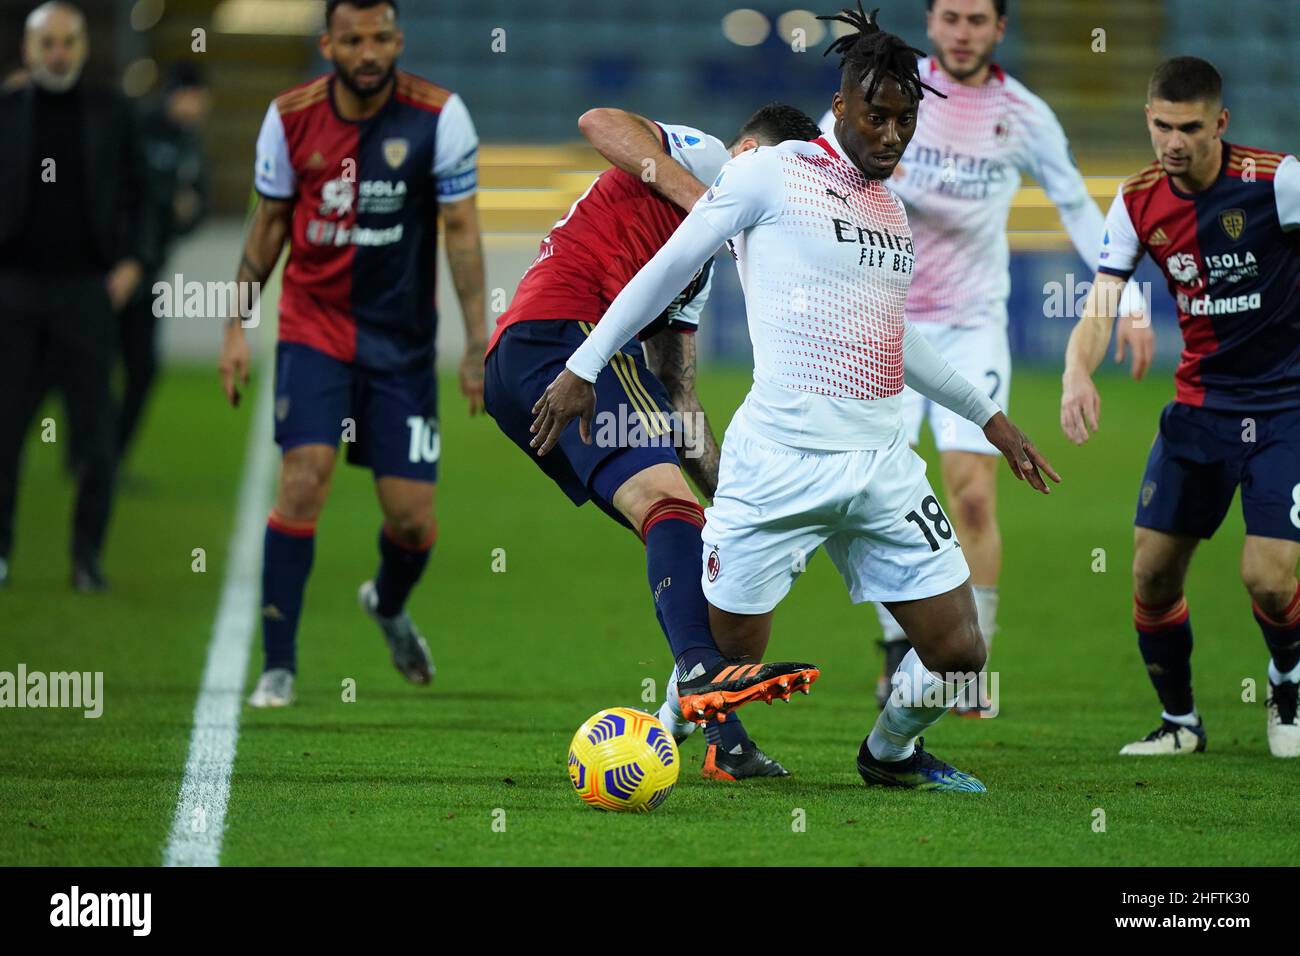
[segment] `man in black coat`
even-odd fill
[[[192,232],[206,216],[209,203],[208,166],[203,149],[202,134],[210,106],[210,95],[202,73],[189,61],[180,61],[169,69],[160,103],[144,115],[140,126],[148,168],[147,202],[158,233],[156,269],[147,273],[119,317],[122,391],[117,413],[117,442],[120,465],[124,460],[138,428],[158,371],[158,317],[155,313],[155,281],[170,283],[173,276],[157,274],[176,240]],[[128,477],[119,471],[119,481],[124,485]]]
[[[45,370],[51,368],[64,397],[69,422],[42,429],[42,440],[74,441],[77,447],[78,483],[71,542],[74,587],[85,592],[105,589],[100,560],[112,502],[116,453],[116,439],[110,382],[116,335],[115,312],[123,307],[158,257],[156,229],[144,198],[145,166],[130,105],[117,94],[87,88],[80,78],[89,47],[85,19],[76,6],[51,1],[36,8],[26,20],[23,47],[25,75],[0,94],[0,178],[9,195],[0,207],[0,586],[8,581],[21,448],[41,392]]]

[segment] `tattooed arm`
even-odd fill
[[[236,275],[237,289],[242,289],[245,283],[252,284],[252,296],[246,299],[238,290],[234,298],[234,314],[228,317],[218,367],[226,397],[233,407],[237,407],[240,400],[240,386],[248,384],[251,361],[251,355],[238,309],[241,301],[256,303],[262,285],[274,270],[288,237],[291,224],[293,199],[278,200],[262,196],[254,209]]]
[[[696,392],[697,343],[694,334],[666,329],[643,343],[649,368],[666,387],[674,410],[683,418],[684,448],[679,451],[683,469],[711,502],[717,487],[720,450],[709,421]]]

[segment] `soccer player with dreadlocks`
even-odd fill
[[[755,358],[754,384],[724,436],[717,494],[706,514],[703,585],[713,634],[724,654],[760,656],[768,643],[774,610],[812,553],[824,544],[856,603],[882,600],[900,622],[914,647],[900,664],[894,692],[858,751],[857,768],[867,785],[982,793],[982,782],[925,752],[919,739],[973,683],[985,660],[965,559],[925,476],[925,464],[909,447],[900,411],[903,383],[979,425],[1018,477],[1044,494],[1049,490],[1040,470],[1059,482],[1051,466],[983,391],[962,378],[903,317],[915,256],[904,207],[884,186],[912,138],[918,105],[929,87],[917,72],[917,52],[860,10],[833,16],[856,29],[831,45],[842,58],[842,82],[833,99],[837,128],[819,139],[753,150],[730,161],[662,250],[630,282],[539,401],[536,427],[547,451],[571,419],[591,420],[594,380],[622,343],[655,317],[720,243],[729,242],[741,276]]]
[[[927,0],[927,32],[934,51],[918,63],[918,74],[944,97],[927,97],[918,108],[915,135],[906,160],[889,180],[890,190],[904,202],[916,247],[916,268],[906,302],[906,317],[963,376],[984,388],[1003,409],[1009,407],[1012,368],[1008,338],[1009,252],[1007,224],[1012,202],[1020,189],[1022,172],[1033,177],[1054,204],[1070,240],[1090,269],[1096,266],[1104,220],[1072,158],[1063,129],[1049,106],[992,60],[1007,27],[1007,0]],[[928,420],[940,460],[943,483],[954,526],[968,562],[982,637],[989,647],[997,627],[998,589],[1003,547],[996,512],[998,451],[974,424],[905,387],[901,410],[911,445],[918,444],[923,420]],[[1116,359],[1131,345],[1134,378],[1141,378],[1149,364],[1154,339],[1148,324],[1132,321],[1143,309],[1135,286],[1128,287],[1122,309]],[[885,665],[876,693],[883,708],[892,673],[909,648],[903,628],[882,604],[875,607],[884,633]],[[965,716],[994,716],[987,700],[958,710]],[[820,122],[830,132],[838,117],[829,110]]]

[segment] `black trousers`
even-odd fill
[[[141,422],[143,411],[156,379],[159,364],[157,344],[159,319],[153,313],[154,296],[148,292],[154,284],[151,278],[141,282],[140,291],[134,296],[118,317],[119,329],[119,343],[123,380],[119,407],[117,413],[117,451],[120,458],[124,458]]]
[[[67,421],[55,421],[55,442],[75,444],[79,475],[71,542],[73,560],[98,559],[103,544],[110,515],[117,455],[114,407],[110,384],[118,330],[101,274],[53,277],[0,273],[0,557],[8,557],[12,550],[18,476],[24,439],[52,376],[63,395]]]

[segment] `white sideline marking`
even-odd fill
[[[272,411],[273,382],[269,361],[256,366],[261,373],[238,497],[236,520],[228,551],[226,570],[201,685],[194,711],[192,732],[184,776],[164,860],[163,866],[219,866],[232,767],[236,750],[244,686],[260,594],[261,544],[271,497],[273,454]]]

